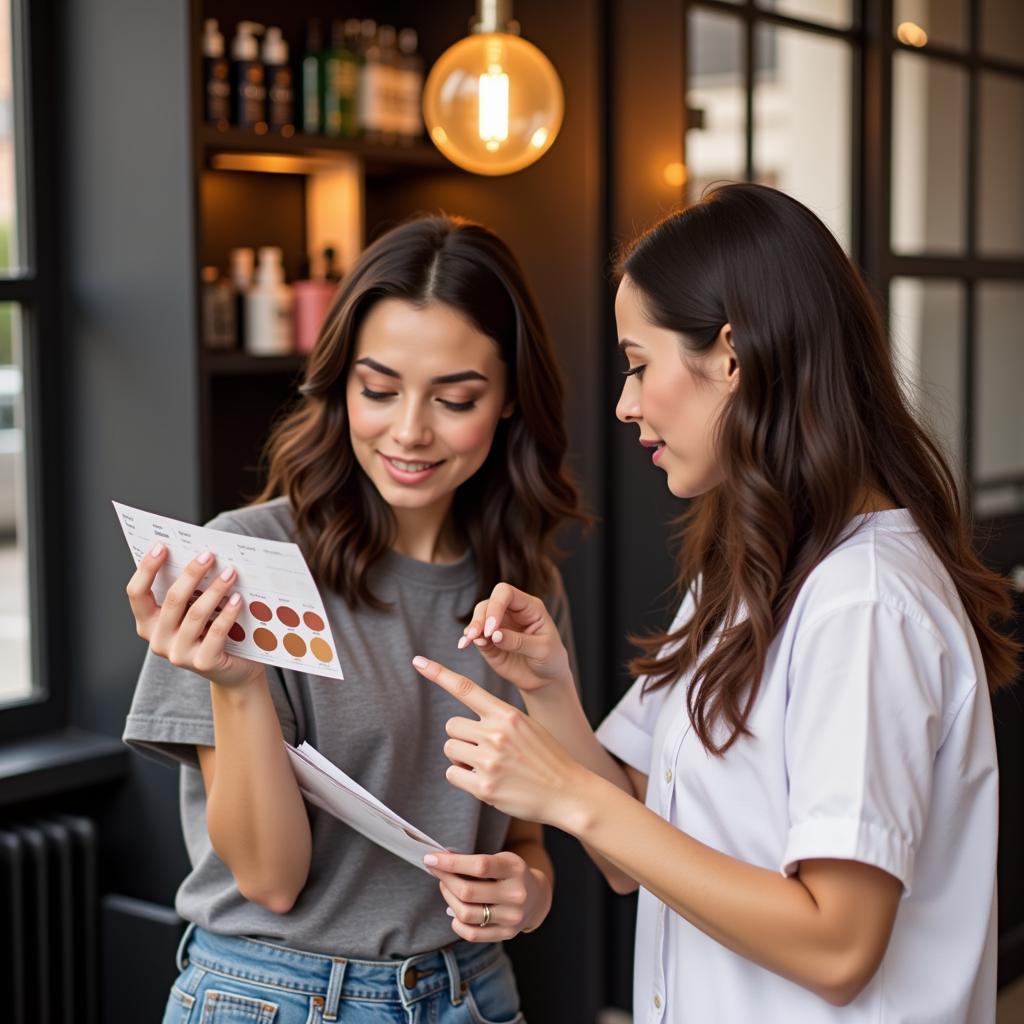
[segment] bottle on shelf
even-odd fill
[[[235,342],[233,347],[243,346],[246,335],[246,297],[253,284],[255,265],[255,250],[250,247],[235,247],[230,250],[229,259],[229,274],[234,306]]]
[[[383,63],[376,22],[372,19],[364,19],[361,23],[361,40],[363,61],[361,69],[359,93],[359,111],[364,137],[371,142],[382,142],[386,126],[386,89],[390,69]]]
[[[305,50],[302,58],[301,73],[302,131],[307,134],[320,134],[323,130],[322,101],[323,103],[324,51],[321,24],[318,19],[309,19],[307,24]]]
[[[207,19],[204,23],[203,48],[204,82],[204,118],[207,123],[214,125],[221,130],[227,129],[231,121],[231,98],[230,67],[225,55],[224,37],[216,19]]]
[[[293,306],[294,297],[291,287],[285,284],[281,248],[276,246],[262,246],[259,251],[256,279],[246,296],[245,351],[255,355],[283,355],[294,352]]]
[[[314,349],[321,329],[337,290],[337,282],[328,279],[323,260],[302,280],[296,281],[293,286],[294,296],[295,350],[301,353],[309,353]],[[309,259],[306,267],[317,262]]]
[[[262,51],[262,57],[265,70],[267,99],[267,119],[269,130],[287,138],[293,135],[295,119],[294,110],[295,93],[292,70],[289,61],[289,48],[280,27],[270,25],[265,34]]]
[[[264,67],[259,55],[259,45],[256,33],[263,27],[254,22],[240,21],[232,44],[233,74],[235,105],[235,124],[260,134],[267,132],[266,113],[266,87]]]
[[[323,250],[322,257],[323,275],[326,280],[335,284],[341,281],[343,275],[341,269],[336,265],[337,252],[334,246],[326,246]]]
[[[201,272],[201,310],[202,336],[204,345],[211,349],[226,350],[234,348],[236,343],[235,303],[234,292],[230,281],[221,277],[219,269],[215,266],[205,266]]]
[[[422,96],[424,77],[424,62],[418,51],[418,35],[414,28],[403,28],[398,36],[398,54],[395,73],[398,116],[398,140],[406,144],[415,142],[421,137],[423,129],[422,114]]]
[[[360,132],[359,105],[360,83],[360,60],[358,52],[352,48],[352,40],[346,29],[347,22],[336,20],[332,23],[332,35],[331,48],[325,55],[323,65],[323,129],[325,134],[335,137],[356,137]]]
[[[399,55],[397,47],[397,33],[393,26],[385,24],[380,26],[377,37],[381,64],[379,87],[381,94],[379,106],[380,129],[381,141],[392,145],[397,141],[401,123],[401,115],[399,91]]]

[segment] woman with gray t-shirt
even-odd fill
[[[298,405],[276,428],[268,447],[269,483],[256,504],[218,516],[208,526],[300,545],[317,579],[346,677],[341,681],[249,662],[224,652],[224,642],[241,609],[234,569],[207,553],[193,560],[158,606],[151,586],[168,553],[159,544],[140,564],[127,589],[138,631],[150,644],[124,733],[127,744],[181,767],[182,821],[192,869],[177,894],[176,908],[189,923],[164,1021],[186,1021],[219,1007],[284,1024],[324,1021],[521,1021],[515,981],[500,941],[540,926],[552,903],[552,871],[539,826],[510,818],[447,784],[441,739],[459,704],[415,675],[413,654],[446,655],[478,603],[500,579],[548,595],[564,643],[573,651],[569,615],[561,579],[552,562],[552,533],[564,519],[581,518],[576,491],[562,467],[567,445],[562,417],[563,389],[548,338],[514,257],[491,231],[459,219],[434,217],[414,220],[384,235],[366,250],[339,290],[309,361]],[[388,805],[462,856],[431,878],[302,800],[283,743],[309,742]],[[467,646],[457,667],[503,700],[519,704],[517,693]],[[197,597],[197,584],[215,568],[210,585]]]

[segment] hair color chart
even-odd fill
[[[114,508],[137,566],[156,543],[165,544],[169,555],[154,581],[153,594],[158,603],[162,603],[169,588],[196,556],[209,550],[216,558],[191,598],[200,597],[207,582],[227,566],[233,566],[238,574],[232,589],[242,595],[243,607],[225,642],[226,652],[249,660],[335,679],[344,679],[324,607],[309,568],[297,545],[197,526],[114,502]]]

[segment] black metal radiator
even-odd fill
[[[33,820],[0,824],[0,1003],[4,1024],[97,1024],[98,931],[97,926],[97,842],[95,825],[87,818],[59,814]]]

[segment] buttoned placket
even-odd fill
[[[658,781],[658,811],[670,823],[673,819],[676,797],[675,780],[679,755],[684,740],[691,727],[688,714],[677,715],[678,724],[667,732],[662,750]],[[667,929],[669,924],[665,904],[659,900],[657,906],[654,948],[655,952],[654,961],[655,967],[653,991],[651,997],[649,1020],[651,1024],[658,1024],[663,1018],[666,1007],[666,975],[668,970],[666,956],[668,952]]]

